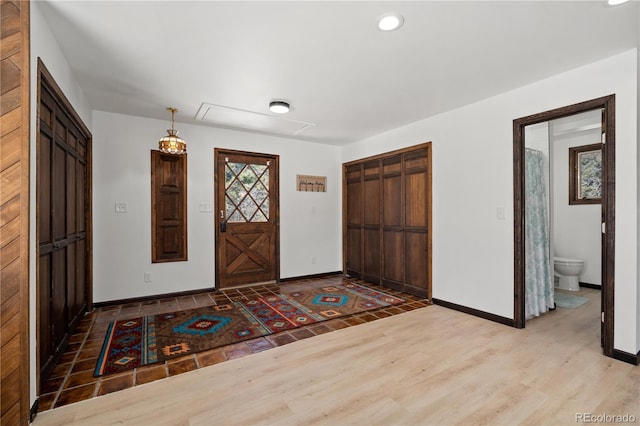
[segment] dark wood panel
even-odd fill
[[[77,253],[76,262],[76,267],[75,271],[76,277],[75,299],[73,302],[74,308],[77,315],[81,315],[87,308],[87,296],[86,292],[87,284],[87,264],[86,260],[87,246],[87,242],[86,238],[82,238],[77,241],[76,255]]]
[[[56,143],[53,148],[53,160],[51,173],[52,189],[51,193],[52,203],[52,233],[54,242],[66,238],[66,173],[66,153],[64,148]]]
[[[52,139],[46,134],[40,133],[38,160],[38,169],[37,206],[39,230],[38,231],[38,236],[40,244],[53,242],[51,219],[52,204],[51,203],[51,153]]]
[[[372,178],[366,178],[364,184],[364,225],[380,225],[380,220],[381,199],[380,196],[380,179],[378,174]]]
[[[67,290],[66,263],[66,248],[52,252],[52,272],[51,297],[50,301],[51,305],[51,315],[49,319],[52,329],[52,336],[54,348],[58,348],[62,343],[67,330],[67,300],[66,296]]]
[[[393,175],[383,177],[383,222],[385,226],[402,226],[402,209],[398,207],[402,205],[402,179],[400,173]]]
[[[51,317],[51,287],[49,284],[40,286],[37,293],[38,299],[38,347],[41,372],[46,369],[50,370],[52,367],[54,352],[53,343],[51,333],[51,325],[49,321]],[[39,256],[39,265],[38,270],[40,283],[51,283],[51,262],[52,254]]]
[[[80,161],[77,164],[76,170],[77,176],[76,175],[77,191],[76,190],[77,200],[76,204],[77,212],[77,223],[77,229],[78,233],[83,233],[87,231],[87,225],[89,214],[89,210],[87,203],[86,194],[90,193],[90,188],[87,184],[88,178],[88,170],[87,165]]]
[[[428,235],[426,232],[406,232],[405,237],[405,247],[404,251],[406,258],[405,266],[406,276],[405,281],[407,286],[418,288],[426,291],[428,287],[428,253],[427,249],[428,245],[427,239]]]
[[[405,175],[405,200],[404,204],[405,210],[405,226],[410,226],[427,227],[427,202],[426,198],[427,192],[427,174],[424,170],[423,172],[409,173]]]
[[[75,321],[79,313],[76,309],[76,279],[77,275],[76,270],[76,260],[77,256],[76,251],[76,242],[69,244],[66,248],[66,288],[67,290],[65,303],[67,307],[67,313],[66,322],[67,326]]]
[[[362,224],[363,222],[362,211],[363,213],[363,205],[362,184],[359,180],[358,182],[348,183],[347,186],[347,224]]]
[[[152,262],[187,261],[187,154],[177,155],[165,154],[159,151],[151,151],[152,215]]]
[[[400,283],[404,282],[404,231],[391,231],[385,230],[383,237],[384,246],[382,258],[383,258],[383,272],[382,276],[383,280],[390,280]]]
[[[364,258],[363,273],[366,279],[379,282],[380,278],[380,271],[381,267],[380,260],[380,254],[381,235],[379,229],[364,229],[364,242],[363,246],[364,254]]]
[[[362,232],[360,227],[347,227],[347,246],[346,267],[351,270],[362,272],[362,265],[361,258],[362,254],[361,247],[361,236]]]
[[[77,162],[74,156],[67,154],[66,186],[66,199],[67,203],[66,208],[66,231],[67,237],[73,236],[77,233],[76,213],[77,215],[76,176],[76,166]]]

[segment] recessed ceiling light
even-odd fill
[[[288,102],[275,100],[270,102],[269,107],[270,111],[276,113],[281,114],[288,113],[290,109],[290,106]]]
[[[378,28],[382,31],[392,31],[397,29],[403,25],[404,19],[401,15],[393,13],[389,13],[384,15],[378,19]]]
[[[619,5],[627,2],[630,0],[608,0],[608,4],[612,6]]]

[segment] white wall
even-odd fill
[[[30,10],[31,76],[31,98],[30,171],[30,261],[29,283],[30,303],[30,357],[32,361],[30,367],[30,392],[31,404],[37,398],[36,389],[36,311],[36,265],[38,260],[36,249],[37,245],[36,236],[36,146],[37,128],[36,123],[38,107],[37,95],[38,91],[38,56],[40,58],[88,128],[91,129],[91,108],[84,94],[77,84],[68,64],[40,10],[39,2],[30,2]]]
[[[176,123],[176,127],[188,145],[188,262],[151,263],[151,238],[150,151],[157,149],[157,142],[170,125],[169,117],[164,121],[93,111],[93,150],[94,302],[99,302],[214,287],[214,213],[200,213],[199,204],[214,204],[214,147],[280,155],[280,240],[281,278],[307,275],[341,270],[341,169],[337,147],[251,133]],[[296,192],[295,187],[296,174],[327,176],[327,193]],[[128,203],[128,213],[115,213],[115,202]],[[144,272],[152,272],[152,283],[143,282]]]
[[[433,141],[433,297],[513,319],[513,148],[512,121],[517,118],[611,94],[616,94],[616,191],[615,348],[630,353],[636,353],[640,344],[636,328],[638,323],[638,232],[637,201],[638,197],[637,156],[637,58],[635,49],[612,57],[461,108],[351,144],[343,149],[342,161],[348,161],[428,141]],[[504,207],[508,213],[506,220],[497,220],[496,207]]]
[[[581,282],[597,285],[601,285],[601,204],[585,204],[569,205],[569,157],[568,148],[598,143],[600,139],[600,129],[584,132],[572,133],[562,137],[554,136],[551,142],[553,152],[553,190],[554,206],[553,210],[554,230],[554,247],[556,256],[584,260],[585,266],[583,273],[580,277]]]

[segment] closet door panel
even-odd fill
[[[380,278],[380,233],[379,229],[364,229],[364,259],[363,278],[375,282],[379,282]]]
[[[426,232],[406,232],[405,239],[405,253],[406,257],[405,268],[406,273],[405,280],[406,285],[415,289],[419,289],[427,291],[428,264],[427,241],[428,236]]]
[[[54,352],[53,343],[51,339],[51,324],[48,319],[50,318],[51,298],[51,261],[52,255],[50,253],[46,255],[40,255],[39,260],[38,272],[39,276],[39,281],[47,285],[43,285],[38,290],[39,333],[38,337],[39,341],[39,354],[40,368],[42,369],[46,366],[52,363]]]
[[[378,177],[374,180],[365,180],[364,185],[365,191],[364,198],[364,225],[380,225],[380,182]]]
[[[410,227],[423,227],[427,226],[427,219],[426,210],[427,178],[426,171],[421,172],[407,173],[405,177],[405,226]]]
[[[53,252],[52,272],[51,305],[51,317],[49,318],[52,328],[53,349],[57,349],[62,343],[67,330],[66,299],[66,248],[64,248]]]
[[[383,283],[394,286],[395,289],[403,282],[404,274],[404,256],[403,251],[404,231],[389,231],[385,230],[383,238],[383,270],[382,277]]]
[[[402,226],[402,182],[400,174],[388,176],[386,174],[383,179],[383,216],[384,226],[394,226],[398,227]]]
[[[362,254],[361,247],[362,249],[362,241],[361,236],[362,232],[359,226],[355,227],[347,226],[347,255],[346,262],[347,274],[348,274],[357,278],[361,278],[362,266],[361,258]]]

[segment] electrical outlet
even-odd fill
[[[144,275],[144,282],[149,282],[153,281],[151,279],[151,273],[149,272],[145,272]]]
[[[128,211],[128,207],[127,203],[122,202],[118,202],[116,203],[115,204],[115,212],[118,213],[127,213]]]
[[[316,259],[317,261],[316,257],[312,257],[311,259],[311,263],[314,264],[316,264]]]

